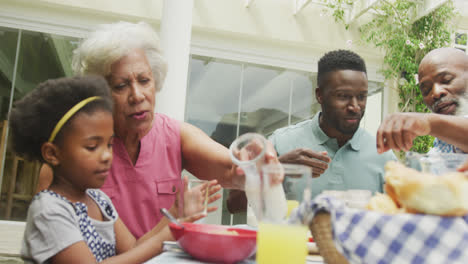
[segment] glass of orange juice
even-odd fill
[[[289,225],[284,221],[267,221],[269,217],[265,217],[259,224],[257,236],[257,263],[261,264],[288,263],[305,263],[308,252],[307,247],[308,227],[301,225]],[[282,199],[288,200],[287,207],[297,207],[302,201],[311,199],[312,170],[310,167],[292,164],[270,164],[262,166],[262,177],[265,183],[269,177],[278,177],[278,175],[284,175],[284,180],[282,185],[284,188],[284,195]],[[264,190],[264,216],[279,214],[274,211],[279,209],[274,207],[277,201],[268,197],[268,193]]]

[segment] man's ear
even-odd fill
[[[319,104],[322,105],[322,92],[320,88],[321,87],[317,87],[315,90],[316,99]]]
[[[46,142],[41,146],[41,150],[42,156],[46,162],[52,166],[56,166],[60,164],[59,151],[58,147],[54,144],[50,142]]]

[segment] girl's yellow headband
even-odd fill
[[[90,102],[100,98],[99,96],[94,96],[83,100],[71,108],[59,121],[54,128],[49,138],[48,142],[53,142],[57,134],[66,122],[78,111],[83,107]]]

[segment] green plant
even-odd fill
[[[465,33],[456,33],[455,43],[458,44],[463,45],[467,45],[467,34]]]
[[[342,21],[343,23],[345,20],[345,11],[351,7],[355,1],[353,0],[321,0],[321,1],[328,9],[333,11],[332,15],[335,19],[336,22]],[[345,24],[345,26],[347,30],[349,25]]]
[[[429,14],[415,21],[417,0],[397,0],[393,1],[381,0],[373,9],[376,13],[371,21],[360,27],[361,40],[384,50],[384,68],[382,72],[386,80],[397,80],[398,91],[400,100],[398,106],[401,112],[429,112],[423,101],[417,82],[418,65],[424,56],[431,50],[450,45],[452,33],[451,19],[455,16],[455,9],[451,0],[441,6]],[[422,153],[427,152],[432,145],[433,137],[429,136],[415,138],[412,150]],[[335,20],[344,22],[343,16],[339,10],[338,16],[334,12]]]

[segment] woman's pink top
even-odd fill
[[[110,174],[101,188],[111,199],[121,219],[136,238],[140,237],[150,230],[159,222],[162,217],[159,208],[165,208],[169,209],[175,201],[175,194],[182,188],[181,171],[182,167],[181,160],[180,125],[178,121],[161,114],[155,114],[153,126],[149,133],[142,138],[139,156],[135,165],[133,165],[121,139],[115,137],[113,148],[113,161]]]

